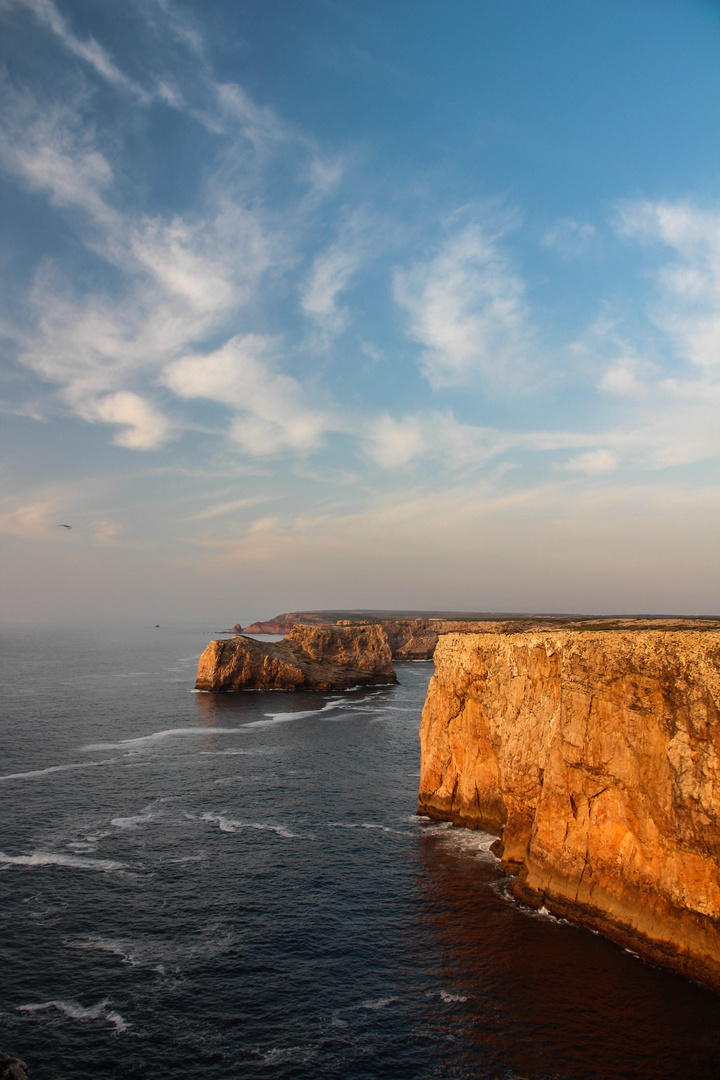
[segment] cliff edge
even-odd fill
[[[396,683],[396,679],[387,638],[381,627],[368,625],[355,627],[325,627],[297,626],[280,642],[268,643],[241,636],[211,642],[200,657],[195,689],[210,691],[227,692],[254,689],[271,689],[333,691],[359,686]]]
[[[504,867],[516,873],[515,897],[597,930],[649,958],[720,989],[720,630],[611,630],[607,629],[449,635],[440,639],[421,725],[421,772],[418,813],[497,833]]]

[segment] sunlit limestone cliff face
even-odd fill
[[[388,639],[380,626],[369,625],[353,627],[329,627],[297,626],[280,642],[268,643],[241,636],[211,642],[200,657],[195,689],[208,691],[231,692],[252,689],[271,689],[333,691],[359,686],[396,683]]]
[[[595,929],[648,957],[720,989],[720,630],[567,631],[450,635],[440,638],[421,727],[422,754],[418,813],[497,833],[504,866],[517,874],[513,889],[518,898]]]

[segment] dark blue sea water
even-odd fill
[[[333,695],[262,693],[220,696],[192,693],[198,655],[217,630],[210,625],[89,630],[22,630],[3,634],[3,718],[0,730],[0,1048],[27,1060],[34,1080],[111,1077],[184,1078],[500,1078],[508,1080],[714,1079],[720,1074],[720,997],[690,982],[654,968],[593,934],[515,907],[486,837],[415,818],[419,766],[418,725],[432,663],[397,664],[399,686]]]

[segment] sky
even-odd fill
[[[346,608],[526,612],[719,614],[720,599],[720,3],[691,0],[136,0],[0,0],[0,339],[2,618],[7,621],[214,619],[223,626],[297,609]]]

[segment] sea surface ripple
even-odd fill
[[[33,1080],[138,1077],[171,1080],[194,1074],[212,1080],[289,1078],[535,1080],[715,1080],[720,1071],[720,999],[708,990],[649,965],[601,938],[546,915],[520,909],[508,898],[508,880],[489,851],[490,837],[415,817],[419,762],[418,726],[432,663],[397,664],[399,686],[324,695],[302,693],[192,694],[198,655],[217,631],[205,625],[4,631],[3,636],[3,717],[0,729],[0,1049],[27,1060]]]

